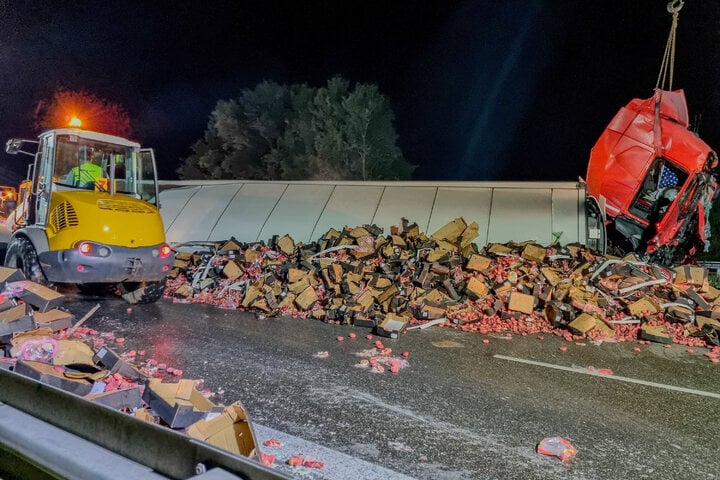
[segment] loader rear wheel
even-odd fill
[[[118,289],[122,298],[130,304],[149,304],[158,301],[163,295],[166,286],[164,281],[160,281],[158,282],[125,282],[118,285]]]
[[[50,285],[41,268],[35,248],[30,240],[25,237],[16,237],[11,240],[6,252],[4,265],[7,267],[16,268],[22,272],[28,280],[44,285]]]

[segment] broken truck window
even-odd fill
[[[656,221],[662,217],[669,206],[676,197],[678,192],[686,182],[688,176],[685,172],[665,158],[656,158],[643,181],[642,185],[629,210],[634,215],[645,221],[649,221],[651,217]]]

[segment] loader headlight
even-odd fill
[[[159,251],[159,255],[161,259],[167,258],[171,255],[172,251],[172,250],[168,245],[164,244],[160,247]]]
[[[89,256],[92,252],[92,244],[88,242],[83,242],[78,245],[78,251],[84,255]]]
[[[78,251],[85,256],[106,257],[110,255],[111,251],[109,247],[86,241],[87,242],[82,242],[77,245]]]

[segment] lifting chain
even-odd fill
[[[684,5],[684,0],[670,0],[667,5],[667,11],[672,14],[672,23],[665,50],[661,67],[655,88],[664,90],[667,81],[668,90],[672,90],[672,86],[674,70],[675,49],[676,39],[676,33],[679,13]]]

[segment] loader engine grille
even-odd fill
[[[108,210],[131,213],[154,213],[155,211],[152,207],[143,203],[123,200],[111,199],[98,199],[97,204],[98,208]]]
[[[61,203],[50,213],[49,224],[55,233],[56,233],[65,228],[77,226],[79,225],[77,214],[74,208],[69,202],[66,201]]]

